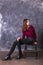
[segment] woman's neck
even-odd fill
[[[27,31],[30,26],[29,24],[27,27]]]

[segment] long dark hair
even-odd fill
[[[27,29],[27,20],[29,19],[24,19],[23,21],[22,30],[26,31]]]

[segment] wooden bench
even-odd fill
[[[37,45],[38,44],[34,44],[31,46],[34,46],[35,56],[36,59],[38,56]],[[27,51],[29,51],[27,48],[28,45],[25,45],[24,51],[25,57],[27,55]]]

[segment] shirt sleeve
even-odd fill
[[[34,27],[33,28],[33,36],[36,43],[37,39],[36,41],[37,37]]]

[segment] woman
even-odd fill
[[[22,38],[20,37],[17,38],[16,41],[15,40],[8,54],[4,59],[7,60],[11,58],[11,54],[12,54],[16,47],[16,44],[18,46],[19,54],[20,55],[16,58],[21,59],[23,56],[21,49],[21,45],[24,44],[29,44],[27,45],[32,44],[34,44],[32,43],[37,44],[36,37],[35,29],[34,28],[31,24],[30,26],[30,21],[28,19],[24,19],[23,21],[22,30]]]

